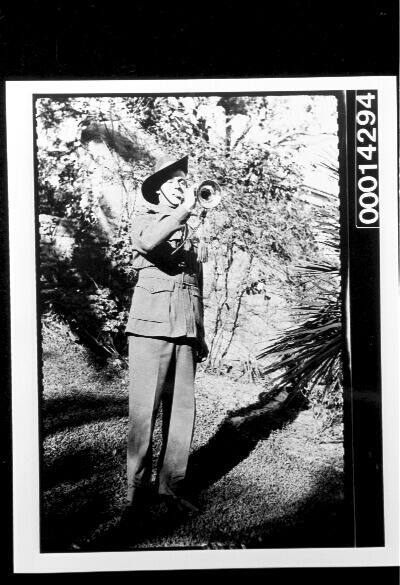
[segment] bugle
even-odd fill
[[[206,209],[214,208],[220,203],[221,199],[221,188],[218,182],[214,180],[206,180],[198,184],[195,188],[195,194],[199,205]]]

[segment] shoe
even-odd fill
[[[148,489],[140,488],[136,490],[132,499],[125,507],[122,512],[120,520],[120,528],[123,530],[138,526],[143,519],[151,503],[151,495]]]
[[[148,487],[136,487],[132,495],[130,503],[128,500],[127,507],[136,508],[142,511],[148,508],[151,504],[153,497],[152,490]]]
[[[131,541],[136,539],[143,531],[145,524],[145,510],[141,507],[135,504],[128,504],[122,511],[117,527],[117,533],[122,541]]]

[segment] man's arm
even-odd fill
[[[171,235],[184,226],[196,204],[196,200],[193,187],[186,189],[183,203],[175,209],[171,209],[171,213],[157,217],[157,220],[149,223],[139,233],[137,237],[137,243],[140,247],[139,251],[145,254],[150,252],[160,244],[168,239]]]
[[[185,224],[191,213],[182,205],[174,210],[171,210],[171,214],[157,215],[146,217],[143,224],[137,226],[136,234],[134,234],[134,243],[135,247],[140,253],[145,254],[149,253],[162,243],[168,240],[170,236],[185,225]]]

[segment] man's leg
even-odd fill
[[[174,351],[161,396],[162,418],[161,436],[162,434],[161,448],[158,459],[157,466],[157,481],[158,483],[163,463],[168,441],[168,437],[171,413],[173,393],[175,380],[175,351]]]
[[[160,396],[164,385],[170,362],[173,356],[174,345],[166,340],[135,336],[129,336],[129,416],[127,450],[127,468],[128,488],[127,495],[128,503],[132,503],[137,488],[147,487],[151,473],[151,444],[155,421],[160,401]]]
[[[159,478],[159,493],[163,495],[176,495],[185,477],[194,425],[195,405],[194,392],[195,362],[193,345],[188,343],[176,343],[175,348],[175,370],[174,387],[170,413],[167,442]]]

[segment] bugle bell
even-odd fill
[[[207,209],[214,208],[220,203],[221,199],[221,188],[218,182],[213,180],[205,180],[195,187],[195,194],[198,202],[200,206]]]

